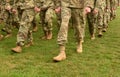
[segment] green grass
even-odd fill
[[[83,52],[82,54],[77,54],[75,51],[76,43],[75,45],[74,33],[72,29],[69,30],[69,41],[66,48],[67,58],[65,61],[60,62],[56,63],[52,61],[52,58],[58,54],[59,52],[58,46],[56,41],[57,33],[57,29],[55,25],[54,28],[54,36],[52,40],[42,40],[38,38],[43,35],[43,33],[40,27],[39,28],[40,30],[38,32],[34,33],[33,32],[35,45],[29,48],[23,48],[23,52],[18,54],[14,53],[12,53],[10,49],[13,47],[15,47],[17,30],[14,30],[13,35],[13,37],[8,38],[1,41],[0,42],[0,77],[120,77],[120,30],[120,10],[118,10],[117,13],[117,18],[111,22],[109,24],[109,28],[106,34],[105,32],[104,35],[102,38],[96,38],[94,41],[90,40],[90,36],[89,35],[87,27],[86,30],[86,34],[85,41],[83,47],[84,47]]]

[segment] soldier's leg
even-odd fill
[[[53,20],[54,16],[55,18],[55,13],[53,9],[49,8],[46,12],[45,21],[45,23],[48,23],[46,25],[48,33],[47,38],[48,39],[52,39],[52,32]]]
[[[59,51],[60,51],[58,55],[59,56],[54,57],[53,60],[56,61],[61,61],[66,59],[65,49],[65,45],[67,42],[68,31],[68,27],[69,21],[71,17],[71,9],[67,8],[62,8],[61,11],[61,20],[62,22],[61,23],[60,30],[59,30],[57,39],[59,47]]]
[[[7,11],[5,15],[6,15],[4,22],[5,20],[5,24],[3,29],[1,30],[7,33],[6,34],[5,38],[7,38],[11,36],[12,34],[12,26],[13,28],[12,24],[13,18],[12,20],[12,15],[8,12]]]
[[[13,25],[12,27],[12,22],[8,20],[8,21],[5,26],[6,27],[4,27],[7,34],[5,37],[6,38],[10,37],[11,35],[12,37],[12,29]]]
[[[38,27],[36,23],[36,19],[35,17],[32,23],[33,25],[33,32],[36,32],[38,29]]]
[[[104,13],[103,22],[103,28],[102,32],[106,32],[108,27],[107,17],[107,13]]]
[[[85,32],[84,33],[85,25],[85,19],[83,13],[83,11],[78,9],[74,9],[73,11],[72,9],[73,21],[74,19],[73,23],[74,21],[73,25],[75,26],[76,35],[77,43],[77,50],[75,50],[79,53],[82,53],[82,45],[84,38],[84,36]]]
[[[25,47],[31,47],[29,46],[33,45],[33,39],[32,30],[29,30],[28,32],[28,36],[27,45],[26,43]]]
[[[30,12],[25,12],[23,13],[21,21],[19,30],[17,36],[17,46],[14,48],[12,48],[12,52],[13,51],[18,53],[22,51],[22,46],[25,45],[25,41],[29,39],[29,38],[28,34],[31,26],[31,24],[34,18],[34,12],[32,11],[28,11]],[[27,17],[26,18],[26,16],[27,16]]]
[[[58,31],[60,29],[61,19],[61,14],[59,13],[56,14],[57,18],[57,23]]]
[[[96,24],[95,26],[96,22],[96,15],[91,12],[92,13],[88,13],[87,16],[88,23],[90,35],[91,36],[91,40],[94,40],[95,38],[96,28]]]
[[[43,10],[40,14],[40,17],[42,29],[44,33],[44,35],[40,38],[42,39],[46,39],[48,34],[48,33],[45,21],[45,12]]]
[[[99,10],[98,17],[98,22],[97,20],[98,26],[97,24],[98,30],[98,37],[100,37],[104,34],[102,33],[103,25],[103,11],[101,10]]]
[[[25,39],[26,41],[28,37],[28,33],[30,26],[31,25],[28,25],[25,21],[22,25],[21,23],[20,26],[17,36],[17,46],[14,48],[12,48],[12,52],[13,51],[18,53],[22,51],[22,48],[25,44]]]

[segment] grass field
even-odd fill
[[[117,13],[117,18],[111,22],[109,24],[109,28],[106,34],[105,32],[104,35],[102,38],[96,38],[94,41],[90,40],[90,37],[88,32],[88,28],[86,28],[86,34],[85,41],[83,47],[84,47],[83,52],[82,54],[77,54],[75,51],[75,45],[76,47],[75,41],[73,32],[74,33],[72,29],[69,30],[69,38],[68,36],[69,41],[67,45],[66,54],[67,52],[67,59],[64,61],[56,63],[52,61],[52,58],[58,54],[59,52],[56,40],[57,34],[57,30],[58,29],[54,28],[54,36],[52,40],[42,40],[38,38],[43,35],[41,28],[38,28],[41,30],[37,31],[39,32],[33,33],[34,37],[35,45],[30,47],[31,48],[23,48],[23,52],[18,54],[11,52],[11,48],[16,46],[16,38],[17,30],[14,30],[13,35],[13,37],[8,38],[1,41],[0,42],[0,77],[120,77],[120,30],[120,10],[118,10]]]

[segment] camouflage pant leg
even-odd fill
[[[110,20],[110,9],[108,9],[107,12],[107,22],[111,21]]]
[[[73,25],[75,29],[75,35],[78,43],[79,42],[84,40],[85,30],[84,32],[85,26],[85,17],[83,13],[83,9],[72,9],[72,13]]]
[[[17,44],[21,46],[23,46],[24,45],[26,40],[29,41],[27,42],[33,41],[32,32],[31,33],[30,28],[32,24],[32,22],[34,18],[34,12],[32,11],[24,11],[21,19],[20,26],[17,36]]]
[[[71,17],[71,9],[70,8],[62,7],[61,10],[61,22],[60,31],[59,29],[57,40],[59,45],[65,45],[67,42],[68,31],[68,27],[69,21]]]
[[[75,29],[76,33],[75,33],[77,41],[80,42],[78,41],[83,41],[84,35],[85,21],[84,15],[83,14],[83,10],[77,9],[63,8],[62,7],[61,14],[61,22],[62,20],[61,24],[60,29],[59,31],[57,40],[59,45],[65,45],[67,43],[68,29],[69,20],[70,20],[72,14],[73,21],[74,23],[73,22]]]
[[[99,9],[97,21],[98,25],[98,29],[102,29],[103,27],[103,13],[104,13],[102,9]]]
[[[108,12],[104,13],[103,18],[103,28],[107,28],[108,27],[107,16],[108,18],[107,13]]]
[[[10,13],[9,12],[5,12],[4,15],[4,22],[5,24],[3,30],[7,33],[11,33],[12,32],[11,28],[12,30],[12,17]]]
[[[41,11],[39,15],[40,15],[40,20],[43,32],[47,31],[46,30],[45,23],[45,11]]]
[[[46,12],[45,16],[45,20],[46,26],[45,24],[46,28],[46,31],[51,31],[52,29],[53,24],[53,20],[55,16],[55,13],[53,9],[52,8],[48,8],[48,10]]]
[[[91,35],[95,34],[96,30],[97,17],[97,14],[95,14],[91,12],[87,14],[87,18],[89,29],[90,35]]]
[[[57,20],[57,24],[58,28],[60,28],[61,20],[61,15],[62,14],[58,13],[56,15]]]
[[[110,18],[113,19],[115,18],[116,14],[116,7],[115,0],[111,0],[111,1],[110,5],[111,3],[110,10],[111,8],[111,13]]]

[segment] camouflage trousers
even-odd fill
[[[8,34],[10,34],[12,31],[12,23],[13,19],[12,14],[7,11],[5,11],[3,17],[4,22],[4,26],[2,30]]]
[[[52,30],[53,28],[52,29],[53,24],[53,20],[55,16],[55,13],[53,9],[52,8],[48,8],[47,11],[41,12],[40,16],[42,24],[43,31],[47,32]]]
[[[91,12],[87,14],[87,20],[89,28],[90,35],[96,34],[95,33],[96,31],[97,19],[98,14],[93,14],[95,13]]]
[[[98,29],[102,29],[103,28],[103,24],[104,14],[104,10],[103,9],[99,9],[98,11],[97,24]]]
[[[117,3],[117,1],[115,0],[111,0],[110,3],[110,8],[111,12],[110,16],[111,20],[115,18],[116,16]]]
[[[57,39],[59,45],[65,45],[67,43],[68,31],[68,26],[70,18],[72,17],[74,23],[73,23],[75,31],[75,35],[77,40],[77,42],[82,41],[83,41],[84,35],[85,21],[84,22],[85,17],[84,19],[83,9],[73,9],[65,7],[62,7],[61,10],[61,24]]]
[[[56,13],[56,16],[58,29],[60,28],[61,20],[61,14],[60,13]]]
[[[103,17],[103,28],[108,28],[108,23],[110,20],[110,10],[108,9],[106,9],[104,14]]]
[[[34,10],[30,9],[31,10],[24,10],[22,16],[20,23],[20,27],[17,35],[17,45],[22,46],[24,45],[26,41],[28,42],[32,42],[33,41],[32,32],[30,29],[32,25],[32,21],[33,21],[35,15],[34,14]]]

